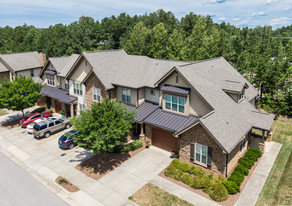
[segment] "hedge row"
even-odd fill
[[[228,193],[222,182],[226,181],[225,180],[224,178],[215,176],[203,170],[190,165],[185,163],[180,162],[178,159],[174,159],[164,172],[165,176],[173,178],[186,184],[195,189],[201,189],[206,193],[214,200],[220,202],[228,199]]]
[[[243,157],[239,159],[237,167],[234,170],[230,176],[223,184],[227,190],[229,194],[237,194],[239,191],[240,193],[240,186],[244,179],[244,176],[246,176],[249,174],[249,170],[254,164],[262,154],[260,150],[255,148],[249,148]]]
[[[133,151],[137,149],[142,147],[143,146],[143,142],[138,140],[137,140],[133,142],[128,144],[123,144],[115,146],[114,150],[112,151],[115,153],[119,153]]]

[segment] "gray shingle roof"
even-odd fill
[[[154,83],[160,79],[164,74],[175,66],[177,66],[187,62],[177,61],[173,61],[154,59],[144,56],[127,55],[124,50],[105,50],[107,51],[87,52],[82,53],[91,65],[95,73],[103,83],[106,88],[110,89],[115,87],[112,85],[122,85],[134,88],[138,88],[146,86],[149,87],[154,87]]]
[[[227,152],[231,152],[232,150],[249,130],[254,126],[265,126],[261,129],[270,130],[271,124],[270,120],[274,117],[271,115],[256,115],[251,110],[255,110],[248,101],[249,101],[257,95],[257,91],[252,87],[248,81],[244,78],[223,58],[216,58],[209,60],[200,62],[179,67],[177,67],[178,70],[187,80],[202,96],[211,106],[214,110],[213,112],[200,119],[200,121],[207,130],[214,136],[217,141]],[[231,80],[240,82],[240,86],[246,84],[249,86],[245,93],[247,98],[239,103],[237,103],[224,92],[222,88],[226,88],[226,80]],[[269,122],[264,123],[267,119]]]
[[[239,93],[241,92],[245,85],[245,84],[246,83],[242,82],[235,81],[226,80],[221,83],[222,85],[222,89],[228,91],[233,91]]]
[[[28,69],[42,67],[40,60],[40,55],[39,53],[35,51],[36,52],[12,53],[14,54],[0,54],[0,58],[4,61],[15,71],[20,71]]]
[[[173,86],[164,86],[160,89],[163,91],[169,92],[182,95],[186,95],[189,94],[189,90]]]
[[[70,56],[61,57],[57,57],[49,58],[49,60],[56,70],[58,76],[65,77],[69,71],[80,55],[76,54],[74,54]]]
[[[9,71],[0,61],[0,72],[8,72]]]
[[[40,93],[47,96],[55,99],[63,103],[68,104],[69,104],[74,101],[77,100],[77,97],[69,95],[69,91],[61,89],[61,87],[59,86],[55,87],[51,87],[46,85],[41,91]]]
[[[156,110],[149,116],[144,120],[145,123],[153,125],[170,131],[175,132],[179,131],[184,128],[190,125],[195,122],[200,118],[195,116],[190,115],[188,116],[184,116],[164,111],[160,108]]]

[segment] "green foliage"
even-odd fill
[[[215,183],[212,188],[212,189],[209,194],[212,199],[218,202],[220,202],[224,201],[228,199],[228,192],[226,188],[225,188],[223,184],[219,183]]]
[[[176,180],[180,181],[189,186],[195,189],[202,189],[205,193],[209,194],[212,199],[216,201],[223,201],[227,199],[228,197],[228,193],[224,186],[221,184],[226,181],[224,178],[220,177],[216,177],[213,175],[203,170],[187,164],[179,161],[178,159],[174,159],[166,169],[164,173],[166,175],[165,176],[173,178]]]
[[[238,162],[239,163],[243,165],[244,166],[249,169],[254,165],[254,161],[245,156],[241,158],[240,158]]]
[[[143,146],[143,142],[138,140],[135,141],[127,144],[120,144],[115,146],[113,150],[114,153],[119,153],[133,151],[137,149],[142,147]]]
[[[237,184],[239,186],[240,186],[244,179],[244,175],[238,171],[234,171],[230,176],[228,179],[228,180],[233,182]]]
[[[248,168],[247,168],[241,164],[239,163],[235,169],[233,170],[236,171],[237,171],[246,176],[250,173],[249,172]]]
[[[126,105],[116,100],[110,100],[107,96],[102,102],[94,103],[91,108],[91,110],[87,110],[81,113],[80,118],[72,119],[72,123],[75,129],[80,132],[74,139],[79,145],[87,150],[92,150],[94,154],[102,151],[109,152],[113,152],[114,148],[121,142],[125,142],[132,126],[135,120],[135,112],[129,110]],[[138,142],[133,145],[139,144]]]
[[[0,86],[0,108],[5,108],[10,109],[14,111],[22,111],[24,117],[24,113],[23,110],[30,107],[34,106],[35,103],[39,101],[40,95],[40,90],[42,89],[42,85],[39,83],[35,83],[33,79],[30,77],[26,77],[22,75],[15,77],[14,81],[10,82],[8,79],[4,80]]]
[[[227,180],[221,183],[224,185],[228,192],[228,194],[238,194],[236,193],[240,192],[240,188],[236,183],[232,181]]]
[[[258,158],[261,157],[262,153],[258,148],[249,148],[246,153],[245,155],[250,153],[254,153]]]
[[[68,181],[66,179],[62,178],[58,180],[58,184],[68,184]]]
[[[45,111],[46,109],[46,107],[41,107],[37,108],[30,112],[33,113],[41,113]]]

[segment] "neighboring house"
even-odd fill
[[[46,105],[47,109],[48,108],[53,110],[51,111],[60,113],[61,110],[63,110],[66,116],[72,116],[72,117],[76,115],[77,107],[78,97],[69,94],[69,87],[70,89],[69,81],[65,77],[70,69],[76,61],[80,55],[74,54],[73,55],[64,57],[59,57],[49,58],[43,69],[41,71],[39,76],[43,81],[46,85],[41,91],[41,95],[42,94],[46,96],[37,104],[42,105]]]
[[[154,59],[144,56],[129,55],[123,50],[110,50],[108,51],[85,52],[81,54],[65,76],[69,81],[69,94],[78,97],[76,104],[77,112],[86,108],[90,109],[93,102],[102,101],[106,96],[120,100],[137,111],[136,122],[133,129],[130,133],[132,137],[138,136],[145,141],[149,141],[153,145],[168,151],[176,151],[179,155],[180,159],[186,162],[191,163],[221,175],[228,175],[236,165],[238,159],[245,153],[248,143],[254,142],[251,133],[252,128],[263,130],[263,138],[266,131],[270,131],[274,116],[257,111],[255,107],[255,100],[258,94],[255,88],[244,78],[222,57],[196,62],[173,61]]]
[[[39,53],[35,51],[36,52],[11,53],[13,54],[0,54],[0,78],[7,77],[12,81],[14,77],[19,75],[20,74],[21,74],[28,77],[32,77],[36,82],[40,82],[39,74],[44,65],[46,61],[46,57],[45,53]]]

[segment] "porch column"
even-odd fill
[[[74,108],[73,104],[70,104],[70,115],[72,119],[74,116]]]
[[[141,123],[140,126],[140,135],[138,136],[143,137],[145,136],[144,131],[144,123]]]
[[[266,131],[262,130],[262,141],[265,142],[265,132]]]

